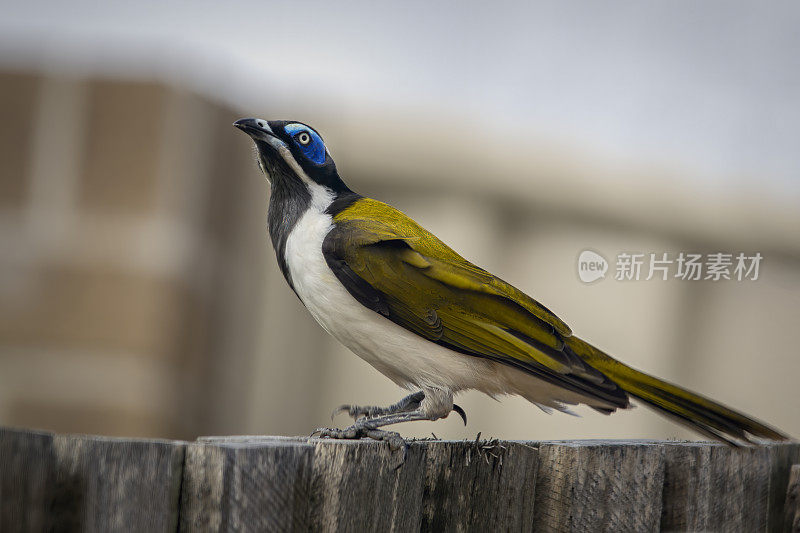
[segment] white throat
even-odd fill
[[[310,180],[306,183],[311,196],[311,201],[309,206],[309,210],[320,214],[324,213],[331,204],[335,198],[335,194],[331,189]]]

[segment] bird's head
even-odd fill
[[[273,186],[279,185],[282,180],[299,180],[310,186],[315,183],[328,188],[335,192],[348,191],[338,174],[335,164],[320,135],[308,125],[294,121],[270,121],[254,118],[246,118],[235,121],[234,126],[248,134],[255,143],[259,166]]]

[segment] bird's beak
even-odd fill
[[[277,139],[271,128],[266,120],[253,118],[243,118],[233,123],[234,126],[246,133],[255,140],[270,142],[270,139]]]

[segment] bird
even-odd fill
[[[573,334],[571,328],[547,307],[503,280],[468,261],[405,214],[387,204],[356,193],[345,184],[320,134],[307,124],[295,121],[243,118],[233,124],[254,141],[257,164],[269,182],[268,230],[280,270],[291,288],[322,329],[410,394],[389,407],[342,405],[333,412],[346,412],[355,422],[346,428],[319,428],[311,434],[336,439],[372,438],[396,447],[405,445],[400,433],[382,428],[402,422],[443,419],[454,411],[466,421],[466,412],[453,401],[456,394],[475,389],[495,398],[507,395],[519,395],[546,411],[569,411],[571,405],[585,405],[606,415],[640,402],[704,435],[736,447],[764,440],[781,441],[789,438],[776,429],[710,399],[630,367]]]

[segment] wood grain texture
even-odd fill
[[[770,478],[769,501],[767,525],[769,531],[784,531],[786,495],[792,465],[800,463],[800,443],[793,442],[775,443],[766,445],[770,461]]]
[[[526,444],[502,441],[456,442],[439,442],[426,443],[427,450],[421,530],[426,531],[530,531],[533,526],[538,463],[538,452],[535,447]]]
[[[51,525],[50,505],[54,495],[52,488],[54,484],[55,464],[52,445],[53,435],[49,433],[5,428],[0,428],[0,531],[45,531]]]
[[[800,533],[800,464],[796,464],[791,466],[786,496],[785,504],[783,530],[789,532],[796,533]]]
[[[736,449],[722,445],[706,443],[698,444],[683,443],[664,445],[666,465],[661,524],[663,530],[671,531],[767,531],[770,474],[769,450],[765,447]]]
[[[0,429],[0,471],[2,475],[0,498],[0,531],[32,531],[53,529],[63,531],[175,531],[178,523],[179,498],[184,454],[184,443],[164,441],[108,438],[72,435],[57,435],[19,430]]]
[[[304,531],[310,529],[309,513],[311,470],[314,448],[303,443],[273,440],[265,442],[192,443],[187,450],[181,504],[180,531]]]
[[[644,443],[623,443],[611,441],[544,442],[539,445],[539,467],[536,490],[534,531],[658,531],[660,526],[661,500],[665,462],[662,448],[656,444]]]
[[[336,442],[315,439],[311,516],[311,523],[315,531],[418,531],[423,497],[424,472],[426,449],[422,446],[412,443],[404,456],[403,450],[391,451],[386,444],[374,442]]]

